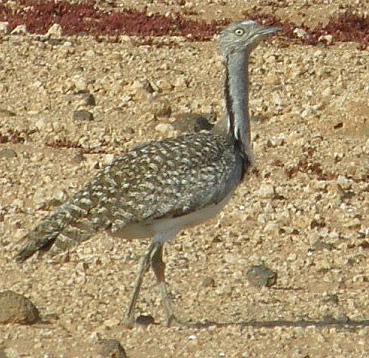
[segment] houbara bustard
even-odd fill
[[[252,51],[264,37],[277,31],[277,27],[264,27],[252,21],[244,21],[231,24],[221,32],[219,41],[221,53],[224,58],[226,76],[224,90],[227,118],[227,134],[205,133],[188,134],[149,143],[132,150],[115,160],[103,169],[77,193],[51,213],[26,235],[26,241],[14,258],[21,263],[38,251],[46,251],[53,247],[66,249],[86,240],[103,229],[116,238],[143,238],[152,236],[153,240],[141,259],[131,298],[124,319],[126,326],[131,326],[135,323],[134,311],[144,275],[151,265],[159,286],[165,311],[167,325],[177,322],[170,304],[164,277],[165,265],[162,259],[164,242],[172,240],[183,229],[203,222],[213,217],[221,211],[245,176],[252,163],[252,151],[250,141],[250,130],[248,100],[248,69],[249,57]]]

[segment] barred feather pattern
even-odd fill
[[[38,251],[51,249],[52,253],[60,252],[90,238],[101,230],[107,230],[114,236],[126,236],[125,228],[133,223],[149,229],[143,231],[149,236],[156,233],[150,231],[150,225],[157,220],[182,216],[221,202],[239,183],[248,165],[229,138],[209,133],[197,133],[151,142],[131,151],[115,160],[103,169],[74,196],[51,213],[43,220],[25,238],[25,243],[16,256],[16,260],[23,261]]]

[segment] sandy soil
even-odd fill
[[[223,67],[214,41],[202,43],[188,42],[181,38],[155,40],[160,46],[138,46],[134,39],[124,37],[120,43],[98,42],[88,36],[63,38],[59,41],[43,41],[27,35],[0,35],[0,133],[2,137],[0,165],[0,290],[10,289],[29,297],[40,310],[43,322],[28,326],[11,324],[0,326],[0,346],[6,357],[97,357],[100,353],[99,339],[118,339],[130,357],[367,357],[369,353],[369,271],[366,259],[369,254],[369,50],[359,51],[355,43],[339,43],[333,46],[306,46],[290,44],[281,35],[255,49],[251,65],[253,133],[256,168],[239,188],[226,209],[214,220],[181,234],[166,248],[167,278],[178,317],[197,324],[197,329],[165,328],[159,295],[151,272],[147,275],[139,302],[139,314],[152,314],[157,324],[128,330],[121,325],[121,318],[128,301],[139,258],[149,241],[116,241],[103,233],[70,251],[68,257],[33,259],[20,266],[13,262],[18,240],[54,207],[79,188],[115,155],[125,152],[140,142],[176,134],[170,125],[176,114],[186,112],[214,112],[220,117],[224,104],[222,98]],[[247,1],[222,1],[199,6],[193,1],[180,9],[198,9],[196,17],[242,19],[242,13],[253,10]],[[338,6],[324,0],[306,9],[302,3],[281,1],[278,17],[325,19],[340,12]],[[278,283],[271,288],[255,288],[245,279],[249,266],[262,263],[278,273]],[[149,6],[152,11],[170,11],[179,1],[154,2]],[[88,109],[95,117],[90,122],[71,118],[76,109]],[[96,106],[89,106],[78,91],[88,90],[96,99]],[[206,287],[201,283],[210,276],[216,285]],[[153,95],[144,89],[148,80],[154,90]],[[139,7],[147,2],[131,1],[126,4]],[[154,115],[161,107],[168,108],[162,116]]]

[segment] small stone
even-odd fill
[[[141,315],[137,317],[135,323],[138,325],[146,327],[155,323],[155,322],[154,318],[150,315]]]
[[[340,175],[339,175],[337,180],[336,182],[343,190],[347,190],[351,189],[352,184],[352,180],[349,179],[344,176]]]
[[[78,90],[82,93],[87,93],[88,91],[87,89],[88,85],[87,81],[83,76],[79,75],[76,75],[72,77],[71,80],[77,90]]]
[[[28,33],[27,28],[26,30],[26,25],[20,25],[16,26],[12,31],[11,34],[14,35],[23,35]]]
[[[114,358],[128,358],[124,349],[121,345],[119,341],[115,340],[105,339],[101,341],[102,346],[101,350],[101,354],[103,357]]]
[[[256,195],[261,198],[266,199],[270,199],[275,197],[275,193],[274,186],[270,184],[261,184],[261,185],[258,191],[257,189]]]
[[[188,84],[186,78],[182,77],[178,77],[178,79],[177,77],[174,83],[174,86],[177,88],[187,88],[188,86]]]
[[[297,35],[297,37],[305,39],[309,37],[308,33],[303,29],[301,28],[295,28],[293,32],[293,33]]]
[[[277,234],[279,231],[279,225],[277,223],[271,222],[269,223],[265,226],[263,231],[269,233],[273,233]]]
[[[173,126],[177,131],[188,133],[199,132],[202,130],[210,131],[214,126],[209,122],[215,119],[215,113],[201,114],[184,113],[176,116],[176,120],[173,122]]]
[[[95,98],[89,91],[85,90],[81,90],[76,93],[76,94],[80,99],[80,105],[96,106],[96,102]]]
[[[322,36],[320,36],[318,40],[321,42],[324,42],[329,45],[332,44],[333,40],[333,36],[329,34]]]
[[[73,114],[72,119],[75,120],[79,120],[92,121],[94,118],[92,113],[86,110],[76,110],[78,111],[74,111]]]
[[[313,244],[313,248],[315,251],[319,251],[326,250],[330,251],[335,248],[333,244],[327,243],[323,241],[319,240]]]
[[[235,255],[231,255],[227,254],[229,255],[224,255],[224,257],[223,258],[226,263],[233,265],[238,263],[239,261],[239,257]]]
[[[112,318],[104,321],[104,326],[108,328],[112,328],[118,326],[120,324],[120,320],[116,318]]]
[[[339,298],[337,294],[328,294],[325,300],[326,303],[335,304],[333,305],[338,305],[339,301]]]
[[[271,72],[265,76],[264,82],[268,85],[276,85],[280,84],[280,77],[275,74]]]
[[[109,165],[112,164],[115,158],[116,157],[112,154],[109,154],[105,155],[104,159],[104,163],[105,165]]]
[[[206,277],[201,283],[201,287],[205,287],[203,288],[210,287],[215,287],[215,280],[211,277]]]
[[[174,130],[173,126],[171,124],[167,123],[159,123],[155,128],[156,131],[163,134],[167,134]]]
[[[21,295],[9,290],[0,292],[0,323],[3,324],[12,323],[16,323],[28,325],[36,322],[40,319],[38,310],[31,301],[27,298]]]
[[[0,109],[0,118],[3,117],[15,117],[16,115],[16,113],[7,109],[1,108]]]
[[[143,80],[145,81],[135,81],[130,85],[125,88],[125,93],[130,96],[127,97],[129,97],[133,96],[138,99],[144,99],[154,92],[154,90],[152,86],[148,80]]]
[[[19,358],[20,356],[19,352],[16,349],[12,348],[8,348],[4,350],[4,358]]]
[[[9,23],[7,22],[0,22],[0,33],[7,33],[8,31]]]
[[[79,164],[87,159],[86,158],[82,153],[81,153],[76,154],[72,159],[72,162],[78,164]]]
[[[17,157],[17,155],[16,151],[13,151],[15,150],[9,148],[5,148],[5,149],[0,150],[0,158],[13,158]]]
[[[273,148],[278,146],[282,146],[285,142],[285,141],[284,137],[276,136],[275,137],[271,137],[267,142],[267,146],[269,147],[273,147]]]
[[[246,273],[246,277],[251,285],[255,287],[271,287],[276,284],[277,280],[277,273],[273,271],[267,267],[263,264],[261,265],[256,265],[252,266],[248,269]]]
[[[56,38],[60,38],[62,35],[62,28],[59,24],[55,23],[49,29],[46,34],[48,36]]]
[[[147,109],[147,112],[151,113],[156,116],[161,117],[168,117],[171,115],[172,111],[170,103],[168,100],[161,98],[153,98],[149,103],[149,105]]]
[[[161,79],[156,82],[156,86],[158,87],[161,92],[168,92],[172,90],[174,86],[168,81],[165,79]]]

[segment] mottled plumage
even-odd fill
[[[225,86],[227,122],[227,134],[205,133],[190,134],[145,144],[116,159],[102,170],[69,200],[59,207],[36,226],[25,238],[26,242],[15,257],[17,261],[22,262],[38,251],[65,249],[88,239],[99,231],[104,230],[117,237],[141,237],[155,236],[146,253],[142,258],[129,306],[125,316],[126,325],[132,326],[134,318],[134,310],[144,274],[151,265],[158,281],[164,305],[168,326],[175,320],[166,289],[164,278],[164,264],[162,260],[163,242],[173,239],[180,230],[200,223],[216,215],[228,201],[249,167],[252,159],[249,131],[247,79],[248,55],[265,34],[275,32],[276,28],[266,28],[250,21],[233,24],[223,30],[220,40],[220,47],[225,60],[227,76]]]
[[[229,192],[229,188],[235,186],[240,180],[241,174],[240,157],[235,156],[235,148],[227,138],[206,133],[191,134],[149,143],[131,151],[115,160],[101,171],[68,201],[59,207],[47,217],[32,231],[28,235],[29,240],[16,256],[17,261],[23,261],[37,251],[53,243],[54,249],[65,249],[85,240],[100,230],[108,230],[113,236],[132,237],[143,237],[152,236],[156,234],[150,227],[157,219],[179,217],[222,201]],[[125,232],[125,228],[137,223],[146,228],[137,234]]]

